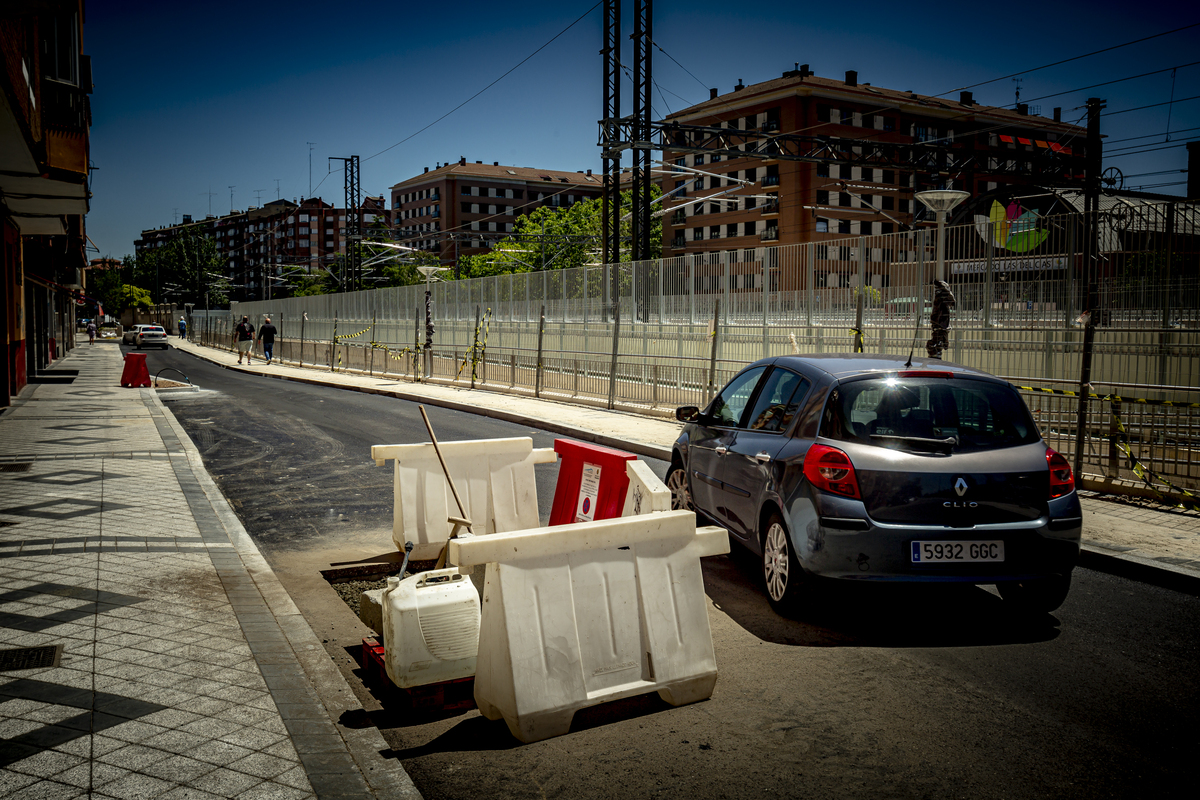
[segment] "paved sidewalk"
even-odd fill
[[[208,475],[194,446],[152,389],[121,389],[121,354],[117,345],[82,345],[54,364],[55,372],[78,370],[73,382],[30,385],[0,417],[0,798],[249,798],[420,797],[398,761],[381,756],[388,746],[375,728],[348,730],[337,721],[361,706]]]
[[[386,395],[499,418],[668,461],[671,448],[681,429],[680,423],[662,417],[663,409],[657,409],[657,415],[613,411],[573,401],[569,397],[538,399],[523,391],[470,389],[442,382],[416,383],[397,377],[351,372],[331,372],[327,368],[301,367],[276,361],[268,365],[257,358],[249,366],[238,366],[236,353],[173,338],[171,345],[218,365],[266,376]],[[1104,496],[1096,492],[1081,491],[1084,519],[1084,566],[1200,592],[1200,513],[1173,509],[1148,499]]]

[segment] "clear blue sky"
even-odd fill
[[[281,197],[308,196],[310,148],[313,193],[340,207],[344,180],[329,156],[360,155],[363,192],[377,195],[428,167],[459,159],[566,170],[601,169],[596,123],[601,114],[601,9],[591,0],[432,3],[392,2],[210,2],[186,4],[121,0],[88,0],[84,48],[93,57],[93,199],[86,229],[102,255],[124,256],[143,229],[172,224],[180,214],[221,214]],[[855,68],[862,82],[936,95],[1135,40],[1200,22],[1200,7],[1188,3],[1064,2],[1037,4],[958,2],[823,4],[657,0],[654,21],[654,64],[656,117],[708,99],[708,86],[728,93],[740,78],[746,85],[774,78],[798,62],[831,79]],[[1080,120],[1087,96],[1106,98],[1109,113],[1176,99],[1176,103],[1104,117],[1101,130],[1112,140],[1149,137],[1106,145],[1105,166],[1119,166],[1131,187],[1186,181],[1184,173],[1142,174],[1186,168],[1185,140],[1200,139],[1200,99],[1199,67],[1200,36],[1194,28],[1022,76],[1021,97],[1049,114],[1061,105],[1064,121]],[[993,106],[1013,103],[1015,83],[1007,78],[973,89],[977,101]],[[544,46],[523,65],[443,120],[436,121]],[[1173,67],[1178,69],[1089,90],[1083,87]],[[1166,148],[1116,157],[1117,147]],[[622,27],[632,30],[632,2],[627,0]],[[1183,184],[1148,190],[1184,194]]]

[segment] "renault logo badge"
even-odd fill
[[[963,477],[959,477],[954,485],[955,490],[958,496],[962,497],[967,492],[968,485]]]

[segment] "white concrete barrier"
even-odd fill
[[[682,705],[710,697],[717,672],[699,558],[729,552],[727,531],[716,527],[697,528],[691,511],[667,511],[450,541],[448,560],[462,566],[487,564],[474,698],[487,719],[504,719],[515,737],[527,743],[567,733],[576,710],[620,698],[656,691],[668,704]]]
[[[472,532],[476,534],[536,528],[539,524],[534,464],[556,462],[557,455],[552,448],[534,449],[530,437],[504,439],[439,442],[439,446],[464,506],[464,515],[474,523]],[[394,476],[393,541],[400,550],[406,541],[414,542],[412,560],[427,560],[437,558],[449,536],[452,527],[447,518],[460,515],[432,443],[371,446],[371,456],[380,467],[389,459],[395,460]]]

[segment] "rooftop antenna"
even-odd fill
[[[1020,92],[1023,80],[1021,77],[1016,77],[1011,79],[1015,86],[1015,100],[1014,105],[1019,105],[1020,99]]]
[[[306,142],[309,146],[309,192],[308,196],[312,196],[312,151],[315,143],[311,142]]]
[[[256,196],[256,206],[261,207],[262,203],[261,202],[261,195],[265,190],[253,190]]]
[[[208,216],[212,216],[212,210],[211,206],[212,198],[216,193],[212,191],[210,186],[209,192],[202,192],[198,194],[209,196],[208,197]]]
[[[234,209],[234,193],[233,191],[235,187],[233,184],[229,186],[231,197],[231,206],[230,213],[233,213]]]
[[[280,179],[274,179],[277,185],[277,200],[281,198],[280,189]]]
[[[177,207],[173,209],[173,212],[174,224],[178,224],[178,209]]]

